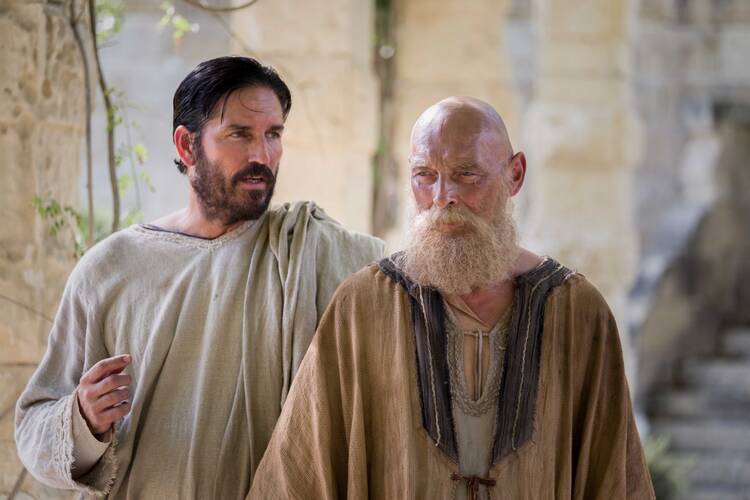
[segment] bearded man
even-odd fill
[[[474,98],[449,98],[425,110],[413,128],[411,139],[411,186],[416,207],[406,250],[370,266],[346,280],[334,296],[303,362],[249,495],[258,499],[410,498],[581,499],[653,498],[653,491],[633,417],[617,329],[606,302],[586,279],[550,258],[543,258],[518,246],[509,201],[522,187],[527,163],[522,153],[513,153],[502,118],[487,104]]]
[[[319,318],[338,284],[349,274],[383,255],[383,243],[371,237],[347,232],[310,202],[268,209],[280,164],[284,123],[292,104],[289,89],[273,69],[247,57],[223,57],[202,63],[184,79],[175,93],[173,135],[179,157],[178,168],[190,178],[188,207],[150,223],[132,226],[109,237],[87,252],[69,278],[51,333],[47,353],[17,403],[16,440],[22,463],[38,480],[55,487],[77,490],[87,496],[155,499],[159,498],[232,499],[246,495],[296,371],[314,333]]]

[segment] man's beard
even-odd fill
[[[446,294],[466,294],[477,288],[485,288],[511,278],[514,264],[520,252],[515,224],[512,217],[512,207],[509,199],[489,223],[466,208],[453,206],[442,209],[434,206],[412,217],[409,229],[404,265],[404,270],[409,277],[418,284],[435,288]],[[439,231],[437,227],[442,223],[460,224],[455,235]]]
[[[227,226],[240,221],[257,219],[268,209],[274,190],[276,177],[268,166],[260,163],[252,163],[229,178],[222,175],[217,165],[209,161],[205,156],[200,148],[196,153],[196,162],[194,174],[189,181],[199,200],[203,214],[210,220],[218,220]],[[262,190],[247,190],[237,186],[242,179],[250,176],[262,178],[266,184],[266,188]]]

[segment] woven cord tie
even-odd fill
[[[477,500],[479,491],[479,486],[482,485],[489,487],[494,487],[496,483],[496,480],[489,478],[483,478],[476,476],[462,476],[456,473],[452,473],[451,478],[452,481],[464,481],[467,486],[468,496],[467,494],[468,500]]]

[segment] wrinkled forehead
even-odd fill
[[[504,132],[480,110],[470,106],[447,106],[434,106],[423,113],[417,121],[412,131],[410,154],[410,161],[431,162],[448,161],[455,158],[468,159],[474,158],[478,160],[485,155],[497,156],[504,147]]]

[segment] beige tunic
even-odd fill
[[[116,233],[90,250],[79,263],[68,281],[49,341],[48,351],[17,404],[16,434],[19,456],[32,474],[46,484],[114,498],[218,498],[244,498],[269,439],[293,377],[313,335],[319,317],[341,279],[382,254],[382,243],[371,237],[349,233],[309,202],[273,209],[257,221],[244,224],[219,238],[206,240],[134,226]],[[90,471],[74,481],[71,469],[73,461],[73,392],[82,374],[100,359],[122,353],[132,354],[132,411],[116,425],[114,442]]]
[[[374,264],[349,278],[336,292],[305,358],[249,493],[252,499],[419,499],[450,498],[457,487],[450,475],[459,472],[455,463],[437,446],[423,426],[415,353],[416,349],[410,299],[403,288]],[[534,428],[531,438],[493,465],[487,473],[498,482],[491,495],[496,500],[574,499],[578,500],[653,499],[653,491],[633,416],[617,330],[610,311],[599,293],[580,275],[573,275],[546,297]]]
[[[489,470],[492,454],[497,402],[499,394],[510,309],[506,311],[496,325],[490,327],[475,315],[459,297],[451,297],[445,300],[448,343],[448,356],[452,401],[451,408],[458,449],[459,476],[486,478]],[[476,379],[480,381],[471,393],[466,381],[466,374],[479,366],[478,359],[487,358],[486,368]],[[457,481],[455,499],[460,500],[470,499],[469,486],[465,481]],[[478,500],[489,499],[488,486],[477,484]]]

